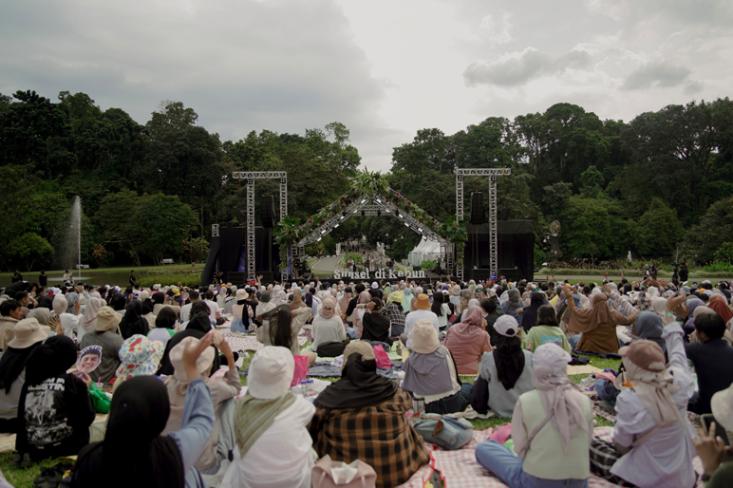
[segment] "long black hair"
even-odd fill
[[[442,315],[443,293],[438,291],[433,294],[433,302],[431,307],[431,311],[439,317]]]
[[[497,334],[493,351],[493,355],[497,370],[498,379],[506,390],[511,390],[515,385],[524,370],[525,364],[525,359],[520,337],[509,337]]]
[[[292,317],[289,309],[287,306],[283,306],[278,309],[276,316],[276,321],[270,320],[270,329],[269,327],[270,342],[276,346],[281,346],[290,349],[292,345],[292,327],[291,329]]]

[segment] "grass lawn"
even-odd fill
[[[127,286],[130,269],[134,271],[138,282],[145,286],[150,286],[155,283],[166,284],[198,285],[204,263],[185,263],[168,265],[132,267],[98,268],[81,270],[84,281],[96,285],[117,285],[123,287]],[[63,274],[63,270],[45,270],[49,280],[49,286],[57,285],[61,283],[60,279]],[[21,272],[24,279],[33,282],[38,280],[39,271]],[[10,284],[12,272],[0,273],[0,286],[6,286]],[[78,275],[75,271],[74,278]]]
[[[18,468],[14,462],[15,452],[8,452],[0,454],[0,470],[6,478],[9,483],[16,488],[25,488],[32,487],[34,481],[40,474],[43,469],[54,466],[61,463],[74,463],[70,460],[65,458],[58,458],[45,460],[39,463],[34,464],[26,468]]]

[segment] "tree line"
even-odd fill
[[[0,95],[0,189],[6,210],[0,214],[0,269],[51,266],[63,245],[73,195],[80,195],[83,204],[82,261],[94,265],[153,263],[165,258],[198,260],[204,258],[211,223],[244,223],[245,186],[230,177],[232,170],[283,170],[289,173],[289,213],[302,221],[347,191],[361,161],[357,148],[350,144],[348,128],[337,122],[299,134],[253,131],[238,140],[224,140],[198,124],[196,111],[180,102],[167,102],[142,125],[120,108],[101,109],[88,94],[63,92],[53,101],[32,91],[20,91],[10,96]],[[628,251],[645,258],[668,259],[680,255],[700,263],[733,260],[733,103],[727,99],[671,106],[637,116],[632,121],[604,120],[576,105],[559,103],[543,112],[508,118],[491,117],[452,135],[436,129],[419,130],[412,141],[394,148],[389,181],[392,187],[443,222],[453,217],[455,196],[453,167],[512,167],[512,176],[499,178],[499,217],[532,219],[540,244],[552,221],[560,221],[563,259],[607,260],[625,256]],[[356,237],[387,243],[394,258],[403,258],[419,239],[396,221],[366,217],[351,219],[317,244],[322,252],[332,251],[336,241]],[[257,183],[259,209],[273,196],[277,205],[277,182],[262,180]],[[485,191],[485,180],[467,177],[464,192]],[[548,250],[538,247],[540,257]]]

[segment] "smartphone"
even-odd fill
[[[726,430],[724,428],[719,422],[717,422],[712,414],[704,414],[700,416],[700,422],[703,429],[705,433],[709,432],[709,429],[712,422],[716,422],[716,431],[715,433],[716,437],[720,437],[723,441],[725,445],[730,445]]]

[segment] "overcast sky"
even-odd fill
[[[62,90],[87,92],[103,108],[122,107],[143,124],[164,100],[180,100],[197,111],[201,125],[227,139],[239,139],[252,130],[267,129],[300,133],[336,120],[346,123],[367,168],[388,170],[393,146],[410,141],[419,128],[436,127],[450,134],[493,115],[508,116],[540,111],[557,102],[574,102],[604,118],[630,119],[637,114],[673,103],[730,96],[733,83],[733,0],[515,0],[508,2],[480,0],[200,0],[59,1],[5,0],[0,5],[0,92],[8,94],[18,89],[34,89],[53,99]]]

